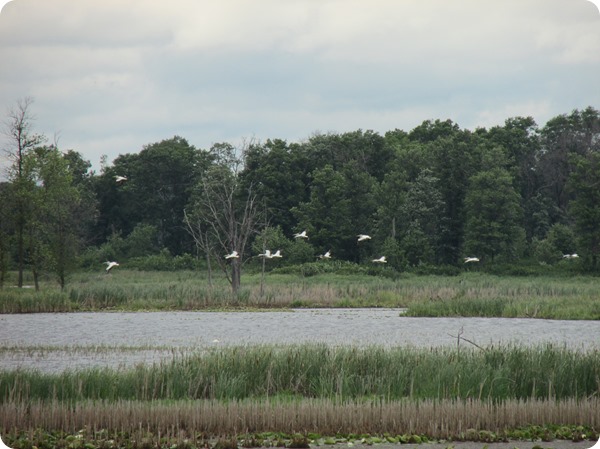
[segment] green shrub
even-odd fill
[[[450,265],[439,265],[421,264],[408,270],[412,273],[419,275],[428,275],[451,276],[456,276],[460,275],[463,271],[462,269],[456,266]]]

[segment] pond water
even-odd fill
[[[0,369],[33,368],[50,372],[94,366],[129,366],[139,363],[148,363],[171,358],[176,354],[230,345],[321,343],[333,345],[370,345],[427,347],[457,344],[457,336],[460,331],[463,337],[479,345],[516,343],[529,345],[544,343],[552,343],[585,350],[600,348],[600,321],[571,321],[528,319],[477,318],[416,318],[403,316],[400,309],[298,309],[282,311],[235,312],[142,312],[120,313],[114,312],[0,315]],[[460,344],[470,346],[466,341]]]

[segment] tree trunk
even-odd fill
[[[17,233],[18,245],[18,287],[21,288],[23,287],[23,282],[24,260],[24,238],[23,233],[24,227],[22,224],[22,215],[19,218]]]
[[[265,271],[266,257],[263,257],[262,260],[261,280],[260,287],[260,293],[261,299],[264,295],[264,285]],[[263,253],[265,253],[264,244],[263,246]]]
[[[33,279],[34,279],[35,291],[39,291],[40,290],[39,283],[39,274],[36,266],[35,263],[32,267]]]
[[[208,281],[209,287],[213,288],[212,287],[212,271],[210,257],[210,252],[208,251],[206,251],[207,271]]]
[[[234,259],[232,263],[232,272],[231,281],[232,291],[233,295],[237,297],[241,283],[241,272],[239,263],[238,259]]]

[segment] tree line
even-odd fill
[[[476,256],[485,265],[527,260],[538,265],[559,263],[565,255],[577,254],[579,270],[597,272],[600,249],[600,114],[593,106],[556,116],[540,127],[531,117],[508,118],[502,126],[464,130],[451,120],[426,120],[409,132],[394,128],[382,135],[369,130],[340,133],[316,133],[297,143],[276,138],[239,144],[215,143],[208,149],[198,149],[179,136],[143,146],[139,152],[120,155],[110,164],[104,159],[99,173],[75,150],[63,151],[32,130],[31,99],[24,99],[8,111],[5,123],[6,146],[4,156],[10,163],[7,180],[0,187],[0,285],[9,269],[19,271],[18,286],[23,285],[23,271],[30,270],[36,283],[40,273],[53,273],[64,288],[69,273],[80,268],[97,268],[104,260],[135,261],[138,265],[151,259],[172,267],[221,267],[237,290],[242,266],[266,250],[280,249],[284,257],[277,261],[278,266],[310,262],[328,250],[335,259],[363,265],[385,254],[388,268],[401,271],[417,267],[460,266],[466,256]],[[293,239],[293,234],[305,230],[310,239]],[[371,240],[357,243],[357,234],[370,234]],[[235,250],[240,257],[226,260],[223,256]],[[128,178],[117,184],[116,176]]]

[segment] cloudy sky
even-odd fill
[[[7,109],[24,97],[33,97],[34,130],[54,140],[57,135],[60,148],[78,150],[98,171],[100,158],[105,153],[110,163],[117,155],[141,151],[142,146],[179,135],[196,147],[208,149],[215,141],[237,144],[243,140],[277,138],[300,142],[316,132],[343,132],[369,129],[382,133],[397,128],[409,131],[426,119],[451,119],[464,129],[502,124],[508,117],[533,116],[540,126],[554,116],[590,106],[600,109],[600,12],[589,0],[164,0],[13,0],[5,4],[0,15],[0,116],[5,121]]]

